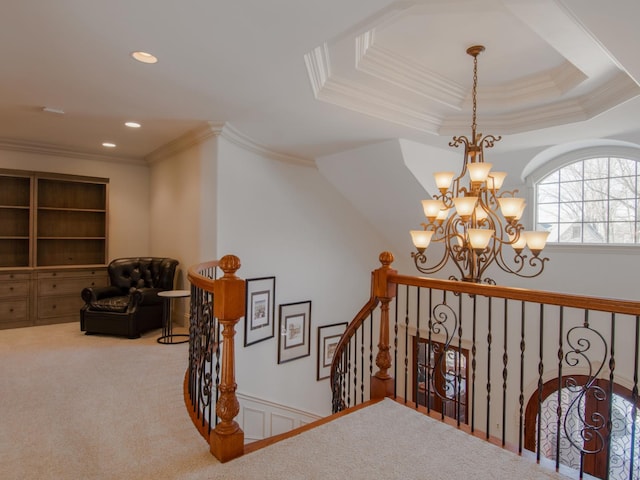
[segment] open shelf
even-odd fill
[[[52,266],[105,264],[105,247],[106,239],[47,239],[38,239],[37,261],[36,259],[37,266]]]
[[[46,207],[64,209],[99,210],[106,211],[106,184],[67,180],[38,178],[38,208]]]
[[[0,238],[0,266],[13,268],[18,267],[29,267],[30,263],[30,242],[29,237],[21,237],[17,238],[13,237],[11,238]]]

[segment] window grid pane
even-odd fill
[[[632,159],[599,157],[579,161],[566,165],[544,177],[536,186],[536,228],[550,231],[548,242],[573,243],[581,243],[640,244],[640,219],[638,215],[640,208],[640,162]]]

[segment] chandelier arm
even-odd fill
[[[496,264],[505,272],[516,275],[522,278],[533,278],[538,276],[543,272],[545,264],[549,259],[548,257],[541,258],[543,257],[534,256],[530,257],[514,252],[514,256],[513,263],[517,265],[515,268],[510,266],[504,258],[502,253],[496,257]],[[524,269],[528,266],[527,265],[533,269],[533,271]]]
[[[423,274],[431,274],[436,272],[442,269],[447,262],[450,255],[449,249],[447,244],[445,242],[445,251],[441,258],[435,265],[422,267],[418,264],[427,264],[428,259],[424,252],[423,253],[417,252],[412,252],[411,256],[414,260],[414,264],[417,270]]]
[[[480,146],[488,148],[492,148],[494,145],[494,143],[498,142],[503,138],[500,135],[496,136],[495,135],[487,134],[478,142]]]

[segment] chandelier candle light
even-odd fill
[[[494,280],[484,276],[488,266],[495,263],[504,271],[522,277],[533,278],[541,273],[548,258],[541,258],[539,254],[545,246],[549,231],[525,231],[520,221],[525,208],[525,200],[516,196],[517,190],[500,192],[506,173],[491,171],[492,164],[485,162],[483,148],[492,148],[501,136],[476,134],[477,92],[477,56],[486,49],[482,46],[471,46],[466,52],[474,58],[472,101],[473,99],[472,137],[454,136],[449,145],[457,148],[461,143],[465,146],[464,161],[461,172],[456,178],[455,172],[438,172],[433,176],[440,193],[422,203],[427,222],[422,224],[424,230],[412,230],[411,235],[417,251],[411,254],[416,267],[421,273],[430,274],[439,271],[451,260],[460,272],[461,280],[470,282],[495,284]],[[443,242],[444,252],[441,258],[428,267],[425,252],[431,242]],[[512,260],[506,260],[510,254],[505,247],[514,254]],[[532,257],[523,254],[526,246]]]

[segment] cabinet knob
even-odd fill
[[[9,311],[11,313],[13,313],[14,309],[12,308],[10,308]]]
[[[54,304],[52,307],[53,311],[54,310],[56,309],[56,305]]]
[[[53,284],[52,287],[53,288],[55,289],[57,286],[56,284]]]
[[[12,291],[14,290],[14,287],[10,287],[9,290]]]
[[[95,286],[95,282],[93,282],[92,281],[91,286]]]

